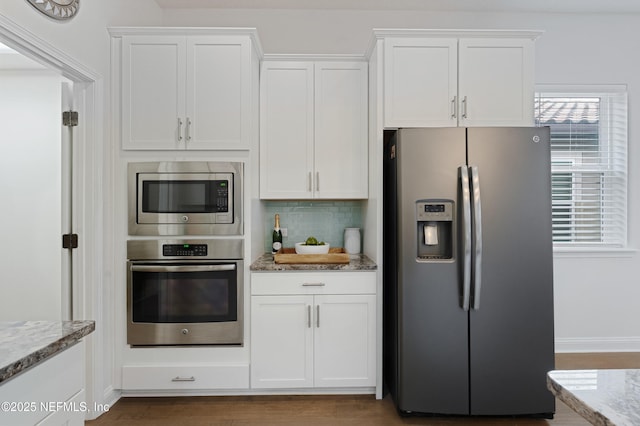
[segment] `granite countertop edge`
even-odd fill
[[[0,347],[2,347],[2,354],[0,358],[0,385],[21,373],[70,347],[95,330],[95,321],[88,320],[76,321],[22,321],[0,322]]]
[[[377,264],[364,254],[350,255],[350,263],[340,264],[278,264],[274,262],[274,256],[270,253],[265,253],[253,262],[250,267],[251,272],[286,271],[371,271],[377,269]]]
[[[593,369],[591,370],[554,370],[547,373],[547,387],[553,395],[593,425],[610,426],[625,426],[638,425],[640,420],[640,369]],[[589,381],[581,382],[586,374]],[[587,382],[590,386],[583,386]]]

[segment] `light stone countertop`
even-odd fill
[[[81,339],[95,330],[95,321],[12,321],[10,322],[0,322],[0,385],[14,376],[70,347]]]
[[[267,271],[359,271],[376,270],[377,266],[370,258],[363,254],[351,255],[349,263],[341,264],[275,264],[272,253],[265,253],[251,264],[250,269],[252,272]]]
[[[597,369],[595,370],[557,370],[549,372],[547,380],[548,387],[556,397],[592,424],[600,426],[635,426],[640,425],[640,369]]]

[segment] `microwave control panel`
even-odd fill
[[[163,256],[207,256],[208,252],[208,248],[207,244],[163,244]]]
[[[217,180],[213,182],[214,187],[215,207],[215,212],[225,213],[229,211],[229,180]]]

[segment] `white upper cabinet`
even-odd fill
[[[310,62],[270,62],[264,61],[261,68],[260,125],[260,190],[261,198],[274,198],[295,199],[311,197],[311,182],[314,160],[313,146],[314,140],[314,64]]]
[[[123,149],[159,150],[204,149],[246,149],[250,147],[252,119],[252,90],[257,90],[257,73],[251,70],[257,67],[251,39],[248,35],[154,35],[134,34],[122,36],[121,55],[121,134]]]
[[[391,32],[384,37],[383,85],[384,89],[384,128],[414,127],[483,126],[533,126],[534,64],[534,39],[537,34],[529,33],[524,34],[508,33],[500,35],[469,31],[458,37],[454,32],[437,33],[425,31],[421,37],[416,36],[419,31],[410,36],[394,36]]]
[[[260,194],[262,199],[359,199],[368,197],[367,122],[368,107],[367,64],[361,61],[297,61],[265,60],[261,67],[260,126]]]
[[[161,36],[132,36],[123,38],[122,73],[122,146],[126,149],[170,149],[185,148],[183,131],[185,115],[185,103],[186,71],[184,65],[186,42],[185,37]]]
[[[534,124],[534,42],[530,39],[509,39],[480,38],[476,39],[459,39],[459,70],[458,85],[460,104],[459,123],[464,126],[530,126]]]
[[[384,66],[384,103],[385,127],[395,127],[456,126],[457,66],[457,39],[444,38],[440,39],[416,38],[389,38],[384,40],[385,61]]]
[[[315,64],[315,140],[314,147],[315,169],[315,180],[314,184],[315,198],[367,198],[368,194],[367,119],[368,115],[368,103],[367,64],[363,62],[321,62]]]

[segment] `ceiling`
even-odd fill
[[[215,9],[326,9],[349,10],[422,10],[445,11],[493,11],[512,12],[609,13],[640,13],[640,1],[636,0],[154,0],[162,9],[190,9],[194,8]]]

